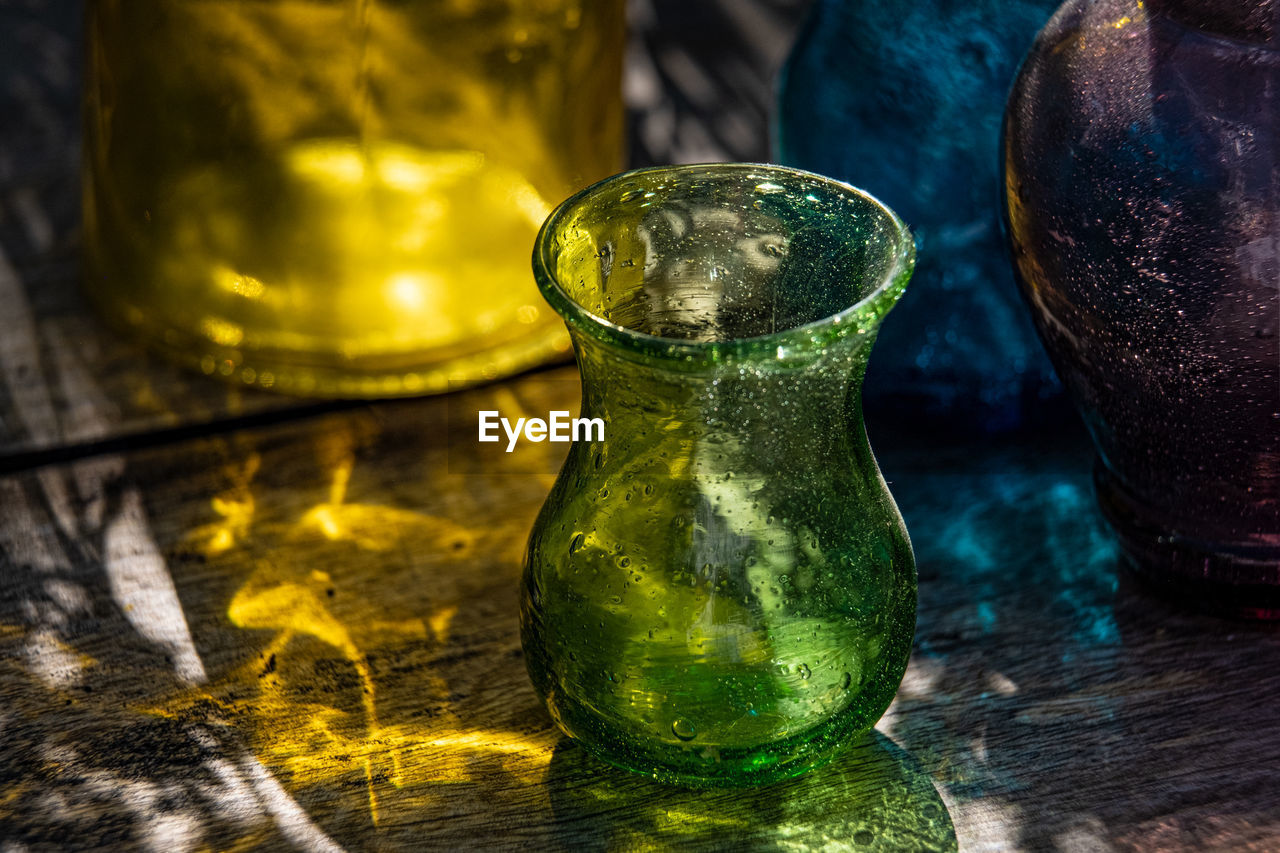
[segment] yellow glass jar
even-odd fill
[[[622,166],[624,125],[620,88],[625,0],[97,0],[89,4],[84,200],[87,288],[104,313],[191,366],[238,382],[309,395],[376,396],[427,393],[511,373],[568,350],[563,325],[539,298],[528,268],[534,237],[554,202]]]

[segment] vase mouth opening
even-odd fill
[[[641,169],[610,177],[577,193],[554,210],[538,235],[533,258],[534,275],[545,299],[575,331],[615,347],[655,357],[705,363],[731,356],[768,357],[772,353],[818,351],[841,336],[873,334],[905,287],[915,261],[911,233],[893,211],[866,192],[835,180],[793,168],[758,164],[707,164]]]

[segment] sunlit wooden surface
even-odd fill
[[[572,367],[450,397],[388,404],[31,470],[0,479],[2,708],[0,833],[22,843],[103,848],[239,849],[289,841],[311,849],[445,849],[462,842],[492,848],[719,848],[746,842],[777,849],[820,849],[832,841],[869,849],[1276,849],[1280,834],[1272,787],[1280,761],[1280,713],[1273,703],[1280,638],[1271,630],[1182,614],[1118,579],[1113,550],[1092,507],[1084,443],[1073,431],[1007,446],[918,450],[904,441],[880,443],[880,456],[913,532],[921,573],[921,610],[913,665],[878,737],[812,777],[754,793],[691,794],[658,787],[598,765],[561,739],[525,681],[516,620],[520,550],[557,462],[549,445],[526,445],[470,474],[472,445],[447,429],[450,413],[496,407],[516,414],[573,405]]]
[[[523,541],[557,466],[557,446],[524,444],[514,454],[480,452],[464,429],[479,408],[537,414],[576,404],[576,373],[567,366],[447,397],[369,405],[307,404],[189,377],[102,330],[81,303],[76,286],[73,1],[0,4],[0,346],[0,850],[183,850],[662,849],[1077,851],[1279,850],[1280,636],[1274,629],[1195,616],[1156,600],[1126,580],[1091,501],[1088,443],[1072,423],[1057,433],[986,444],[948,444],[944,436],[871,436],[914,539],[921,577],[919,627],[908,677],[878,733],[817,774],[757,791],[694,793],[660,787],[595,763],[559,735],[526,682],[515,613]],[[693,13],[673,3],[642,3],[639,57],[664,55],[655,22],[733,13],[740,53],[798,4],[709,1]],[[662,80],[678,94],[645,106],[637,132],[660,144],[700,138],[696,128],[662,133],[664,109],[680,126],[703,95],[682,57],[704,41],[686,33],[684,46],[632,80]],[[717,150],[751,157],[731,122],[704,132]],[[747,90],[753,74],[728,63],[700,79]]]

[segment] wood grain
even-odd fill
[[[449,422],[468,422],[481,407],[528,414],[574,403],[574,372],[567,370],[443,398],[386,404],[113,457],[98,457],[0,479],[0,636],[6,673],[0,684],[0,837],[37,849],[253,848],[434,849],[588,848],[1086,850],[1277,849],[1280,824],[1272,790],[1280,759],[1276,631],[1184,614],[1117,579],[1113,548],[1092,506],[1084,438],[1071,430],[1024,444],[933,448],[880,442],[880,457],[913,533],[921,574],[921,605],[915,654],[897,701],[871,740],[825,771],[759,792],[690,793],[656,786],[597,764],[561,739],[527,685],[519,647],[516,602],[521,547],[558,462],[551,445],[528,445],[476,465],[459,463],[477,447]]]

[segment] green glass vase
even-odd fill
[[[583,379],[583,416],[604,422],[604,438],[574,443],[528,540],[522,601],[522,638],[531,679],[561,728],[599,758],[660,780],[691,785],[738,785],[794,776],[821,763],[880,718],[896,692],[909,656],[915,621],[916,575],[908,534],[871,453],[862,421],[860,386],[877,328],[906,286],[915,259],[912,237],[894,213],[859,189],[812,174],[782,167],[721,164],[639,170],[607,179],[565,201],[544,224],[534,251],[534,271],[543,295],[568,324]]]

